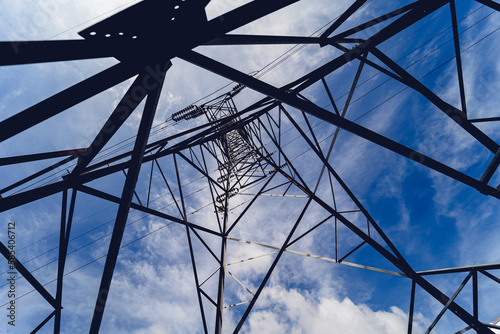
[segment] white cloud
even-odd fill
[[[408,315],[395,306],[386,311],[374,311],[364,304],[356,305],[348,298],[341,300],[325,297],[316,299],[296,290],[290,290],[282,287],[274,286],[264,290],[260,305],[251,315],[245,333],[292,333],[296,334],[309,333],[382,333],[386,334],[407,332]],[[427,322],[420,314],[415,316],[414,333],[423,333],[423,325]]]

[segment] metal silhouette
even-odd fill
[[[472,120],[468,119],[455,2],[420,0],[398,8],[388,8],[386,13],[344,31],[341,25],[355,15],[367,1],[355,0],[319,37],[230,34],[233,30],[297,2],[293,0],[270,1],[256,0],[208,21],[204,9],[209,1],[142,1],[80,32],[82,40],[1,42],[0,66],[109,57],[118,59],[119,63],[52,96],[0,122],[0,139],[4,141],[127,79],[137,76],[89,147],[0,158],[0,165],[11,165],[57,157],[63,160],[1,189],[0,211],[6,211],[54,194],[62,194],[60,238],[56,296],[52,295],[23,265],[21,260],[15,260],[16,269],[55,310],[33,331],[39,330],[54,318],[54,334],[61,331],[63,280],[77,193],[85,193],[119,205],[91,321],[89,333],[97,333],[106,317],[106,305],[130,208],[185,227],[186,237],[200,312],[200,322],[205,333],[222,333],[224,313],[234,308],[238,319],[234,333],[240,331],[283,255],[289,253],[398,276],[411,282],[408,333],[412,332],[416,287],[420,288],[443,305],[443,309],[429,328],[429,333],[448,309],[464,322],[464,331],[471,329],[479,333],[492,333],[492,328],[499,328],[492,319],[482,319],[479,313],[478,276],[484,276],[500,284],[500,279],[491,272],[500,269],[500,264],[492,264],[418,272],[413,269],[333,167],[331,153],[340,128],[478,190],[486,196],[500,198],[500,191],[489,183],[500,162],[500,145],[476,127],[474,123],[496,121],[498,117]],[[480,179],[472,177],[407,146],[369,129],[345,117],[362,72],[367,66],[419,93],[475,140],[494,155]],[[380,49],[381,44],[443,7],[448,7],[452,20],[461,107],[455,107],[441,98]],[[277,44],[307,44],[339,49],[341,54],[299,78],[281,87],[276,87],[192,50],[202,45],[273,45]],[[208,102],[190,106],[171,114],[169,121],[189,124],[186,129],[153,142],[148,141],[160,94],[173,58],[179,58],[237,83],[233,89]],[[250,212],[262,198],[297,199],[300,207],[283,220],[283,241],[278,245],[262,244],[237,229],[252,218]],[[245,279],[234,274],[227,259],[231,241],[271,250],[272,264],[252,289],[245,284]],[[154,176],[165,181],[164,188],[177,208],[177,214],[168,214],[151,206],[134,192],[140,171],[149,162],[151,166],[149,185]],[[98,161],[96,157],[144,99],[145,104],[133,150]],[[188,211],[189,199],[182,176],[185,170],[199,174],[206,182],[205,192],[214,221],[205,224]],[[338,108],[328,85],[328,76],[352,63],[358,66],[345,106]],[[334,226],[331,253],[320,255],[295,250],[292,246],[327,224]],[[429,275],[442,275],[453,272],[468,273],[466,278],[453,296],[447,296],[425,278]],[[117,196],[89,187],[88,183],[119,172],[127,174],[121,195]],[[303,165],[296,162],[290,147],[282,144],[295,136],[307,147],[311,165],[321,166],[320,172],[311,176]],[[345,261],[348,257],[364,248],[370,248],[384,258],[391,270]],[[13,193],[20,187],[62,166],[70,172],[61,180]],[[329,111],[307,98],[305,91],[311,87],[321,87],[333,107]],[[470,279],[473,285],[473,313],[454,300]],[[238,108],[235,98],[248,90],[256,91],[266,96],[246,108]],[[322,121],[332,135],[326,150],[319,140],[323,137],[312,123],[312,119]],[[200,272],[199,254],[213,258],[215,264],[210,276]],[[346,245],[337,229],[342,225],[358,242]],[[312,210],[320,210],[323,217],[309,226],[304,221]],[[237,284],[248,298],[224,289],[229,281]],[[335,197],[344,196],[350,208],[336,207]],[[498,12],[500,5],[490,0],[477,0]],[[10,253],[5,243],[0,243],[0,251],[9,261]],[[357,37],[359,32],[376,31],[368,38]],[[236,205],[240,208],[236,215],[231,215]],[[350,219],[351,212],[363,218]],[[290,132],[284,133],[284,121]]]

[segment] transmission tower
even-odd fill
[[[359,137],[426,168],[479,191],[486,197],[500,198],[500,190],[490,184],[500,162],[500,145],[475,124],[498,121],[499,116],[471,119],[467,110],[467,98],[462,67],[462,52],[455,1],[419,0],[396,8],[391,1],[382,15],[373,15],[359,24],[349,24],[369,1],[355,0],[316,36],[282,36],[235,34],[230,32],[272,14],[279,15],[285,7],[297,5],[297,0],[264,1],[255,0],[209,21],[204,11],[209,1],[166,1],[144,0],[78,33],[83,39],[52,41],[1,41],[0,65],[6,66],[98,58],[116,58],[117,64],[1,121],[0,136],[2,142],[12,142],[20,134],[82,102],[129,79],[133,80],[94,139],[85,147],[0,158],[0,166],[15,166],[57,158],[62,159],[28,175],[15,183],[1,184],[0,212],[7,212],[53,195],[62,196],[58,264],[55,295],[44,286],[48,283],[25,266],[23,258],[12,253],[6,237],[0,244],[1,253],[13,267],[53,309],[33,330],[47,329],[53,322],[54,333],[64,332],[60,323],[64,316],[64,278],[68,271],[66,264],[75,208],[81,195],[116,204],[117,209],[99,288],[95,291],[93,316],[88,322],[89,333],[98,333],[106,318],[108,293],[113,294],[113,279],[130,211],[142,212],[173,226],[183,227],[189,254],[184,255],[192,270],[192,286],[196,293],[201,328],[204,333],[240,332],[283,258],[289,256],[380,273],[409,282],[408,334],[412,332],[419,292],[442,304],[442,309],[426,331],[430,333],[446,312],[452,312],[463,324],[462,332],[493,333],[499,319],[483,319],[479,311],[479,283],[485,278],[498,284],[500,264],[483,264],[438,270],[416,271],[386,234],[334,167],[336,162],[346,157],[336,156],[334,148],[344,132],[350,139]],[[347,116],[354,95],[361,87],[360,77],[367,68],[422,97],[450,123],[491,154],[483,175],[475,177],[430,157],[405,141],[394,140]],[[394,60],[383,44],[406,32],[438,11],[446,13],[451,21],[460,103],[458,108],[423,84],[421,79]],[[335,49],[336,55],[326,60],[319,57],[315,68],[279,87],[194,50],[204,46],[283,45],[287,44]],[[210,101],[205,98],[169,115],[166,123],[179,130],[160,134],[152,140],[152,129],[161,93],[174,59],[186,61],[235,83]],[[144,106],[132,150],[106,151],[114,136],[139,106]],[[466,278],[451,297],[427,278],[431,275],[444,275],[463,272]],[[102,180],[124,174],[124,181],[119,195],[96,187]],[[348,94],[340,108],[331,84],[339,71]],[[152,186],[159,189],[172,205],[166,210],[153,201]],[[462,305],[457,297],[470,281],[472,285],[471,307]],[[266,269],[241,269],[258,258],[270,259]],[[500,4],[489,0],[477,0],[479,4],[498,12]],[[138,181],[149,184],[147,196],[136,193]],[[33,182],[56,172],[59,177],[43,184]],[[249,104],[242,98],[249,92],[262,94]],[[306,240],[319,233],[324,242],[316,244]],[[356,70],[350,76],[342,72],[351,66]],[[287,215],[272,212],[278,208],[286,209]],[[239,254],[256,254],[242,259]],[[320,104],[326,100],[330,102],[327,108]],[[199,179],[193,186],[188,180]],[[233,322],[225,321],[229,313]]]

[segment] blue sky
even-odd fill
[[[416,271],[500,262],[498,200],[344,131],[340,132],[329,162]],[[243,328],[243,333],[405,333],[411,282],[403,278],[285,252]],[[131,210],[121,250],[102,327],[102,333],[196,333],[202,330],[184,227]],[[346,118],[479,179],[493,155],[418,93],[365,65]],[[78,192],[64,285],[62,332],[86,333],[89,327],[117,205]],[[449,8],[445,6],[420,22],[383,43],[379,48],[448,103],[460,108]],[[461,0],[457,4],[465,83],[469,118],[495,117],[500,67],[498,63],[500,15],[475,1]],[[138,1],[115,0],[102,3],[89,0],[73,3],[61,0],[43,1],[33,0],[1,5],[0,40],[46,40],[79,38],[77,32]],[[128,80],[0,144],[1,157],[88,146],[132,80]],[[118,62],[112,59],[102,59],[4,67],[0,67],[0,118],[6,118],[55,93]],[[43,284],[55,280],[61,197],[60,193],[1,214],[0,240],[6,241],[7,221],[16,221],[18,256]],[[200,47],[196,50],[278,87],[295,79],[341,54],[332,48],[309,46],[295,53],[272,70],[258,72],[292,46],[260,46],[214,47]],[[163,128],[170,114],[225,86],[228,91],[235,84],[175,57],[166,79],[155,120],[153,140],[202,123],[202,118]],[[233,237],[279,247],[307,200],[303,198],[261,196],[234,231]],[[236,31],[236,33],[310,35],[348,7],[349,1],[304,0]],[[254,292],[275,257],[272,249],[231,241],[227,263],[265,255],[254,260],[227,266],[229,271]],[[214,229],[216,222],[206,179],[181,160],[181,179],[190,221]],[[284,150],[311,188],[316,184],[322,164],[286,118],[282,120]],[[0,331],[23,333],[31,330],[53,310],[37,293],[30,293],[18,300],[18,326],[13,330],[2,320]],[[332,219],[292,247],[293,251],[334,258],[334,223]],[[339,107],[343,106],[359,63],[355,61],[325,78]],[[500,286],[480,277],[480,318],[488,322],[500,315],[498,301]],[[423,334],[442,306],[418,288],[414,332]],[[348,28],[410,2],[404,1],[368,1],[361,11],[339,29]],[[151,207],[178,217],[178,212],[157,170],[151,191]],[[1,167],[2,188],[54,162],[58,159]],[[142,110],[142,104],[108,145],[130,150]],[[396,271],[390,263],[366,245],[345,261]],[[450,297],[464,278],[464,273],[429,277],[429,281]],[[200,279],[208,276],[218,267],[196,238],[194,242]],[[125,177],[119,172],[87,185],[119,196]],[[322,149],[326,152],[336,127],[309,117]],[[249,300],[249,295],[238,282],[227,275],[226,305]],[[329,215],[313,203],[295,235],[299,235]],[[435,333],[454,333],[466,326],[448,311],[436,327]],[[314,84],[303,95],[328,110],[333,110],[321,84]],[[210,19],[247,1],[213,0],[206,12]],[[345,253],[360,242],[347,228],[339,228],[339,253]],[[231,333],[246,305],[225,310],[224,331]],[[137,186],[138,196],[145,202],[151,165],[144,164]],[[234,101],[240,110],[263,96],[246,88]],[[334,183],[335,197],[339,211],[356,209],[354,204]],[[234,218],[247,204],[251,196],[242,194],[230,199]],[[498,123],[478,123],[478,127],[498,143],[500,139]],[[317,195],[332,205],[332,196],[326,175],[323,179]],[[159,161],[170,183],[176,185],[170,156]],[[470,282],[456,301],[471,312]],[[301,112],[285,106],[303,130],[307,130]],[[360,213],[344,214],[362,229],[367,225]],[[18,293],[27,294],[32,288],[23,280],[18,281]],[[210,329],[216,311],[205,303]],[[40,182],[57,181],[66,173],[64,167],[50,179]],[[217,249],[217,238],[204,235],[206,242]],[[206,282],[206,291],[215,291],[214,277]],[[8,302],[4,285],[0,290],[1,304]],[[297,187],[291,187],[288,195],[304,195]],[[489,185],[500,185],[500,177],[496,172]],[[365,38],[376,31],[377,27],[357,36]],[[55,282],[45,287],[55,294]],[[277,175],[272,185],[285,181]],[[258,190],[257,186],[244,191],[249,194]],[[368,59],[380,64],[371,54]],[[50,333],[52,320],[45,330]]]

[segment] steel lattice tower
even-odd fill
[[[105,310],[109,292],[113,291],[113,277],[130,209],[142,212],[185,229],[185,242],[191,251],[185,257],[192,267],[201,323],[205,333],[222,333],[225,312],[232,312],[236,326],[224,330],[239,333],[285,253],[396,276],[411,283],[408,333],[412,331],[417,288],[442,304],[443,309],[429,328],[429,333],[447,310],[463,321],[463,328],[491,334],[497,320],[481,318],[479,311],[478,276],[500,283],[494,271],[500,269],[500,264],[485,264],[440,270],[416,271],[389,238],[334,167],[336,156],[332,153],[340,131],[345,131],[475,189],[487,196],[500,198],[500,191],[489,184],[500,162],[500,145],[478,128],[474,123],[499,121],[500,117],[469,119],[467,111],[455,1],[419,0],[398,8],[388,8],[384,15],[374,17],[352,28],[342,30],[343,24],[359,12],[367,0],[356,0],[317,37],[230,34],[234,30],[294,4],[297,0],[264,1],[255,0],[214,19],[207,20],[205,8],[209,1],[166,1],[144,0],[82,31],[80,40],[0,42],[0,66],[112,57],[120,62],[0,122],[1,141],[14,140],[17,135],[130,78],[135,78],[106,121],[88,147],[0,158],[0,165],[8,166],[61,157],[61,161],[29,175],[15,184],[1,185],[0,211],[5,212],[56,194],[62,195],[57,284],[55,295],[49,292],[41,281],[24,266],[22,258],[14,260],[16,269],[54,309],[33,331],[38,331],[54,318],[54,333],[60,333],[63,311],[63,281],[74,212],[81,194],[114,203],[118,206],[99,289],[95,294],[95,307],[90,324],[90,333],[97,333],[106,318]],[[481,177],[473,177],[414,149],[403,141],[393,140],[345,116],[363,72],[367,67],[423,96],[439,113],[493,155]],[[430,89],[383,51],[382,44],[445,7],[451,17],[457,78],[459,85],[460,107],[455,107]],[[320,63],[312,70],[280,88],[193,50],[201,46],[278,45],[282,44],[319,46],[336,49],[339,55]],[[232,88],[207,102],[194,104],[170,114],[168,121],[184,126],[181,130],[151,141],[150,135],[161,92],[173,59],[180,59],[235,82]],[[143,110],[132,150],[101,158],[100,154],[130,116],[143,103]],[[291,205],[289,213],[282,219],[280,244],[261,243],[259,224],[266,224],[254,209],[258,205],[268,208]],[[231,252],[242,244],[257,250],[255,257],[271,256],[270,266],[250,280],[239,275],[237,268],[252,260],[248,258],[232,262]],[[329,85],[330,77],[350,65],[355,65],[354,77],[345,80],[349,93],[343,107],[338,107]],[[466,273],[466,277],[453,296],[446,296],[427,276]],[[174,205],[175,211],[163,211],[149,200],[152,180],[160,180],[162,188]],[[92,185],[117,173],[126,175],[120,195],[100,190]],[[29,183],[61,167],[68,171],[63,177],[47,184],[18,191]],[[348,257],[365,249],[376,254],[385,265],[347,262]],[[472,312],[455,299],[470,280],[472,284]],[[300,244],[317,231],[324,233],[329,247],[310,245],[301,249]],[[135,192],[137,183],[145,178],[141,171],[148,170],[149,190],[146,201]],[[249,91],[259,92],[263,97],[244,107],[238,106],[238,99]],[[195,193],[184,181],[189,173],[200,177],[205,187]],[[331,108],[323,108],[309,93],[313,89],[331,102]],[[298,162],[297,143],[308,150],[306,164]],[[6,241],[2,239],[1,252],[7,260],[13,261]],[[500,5],[492,0],[477,0],[484,5],[499,12]],[[358,37],[369,30],[370,37]]]

